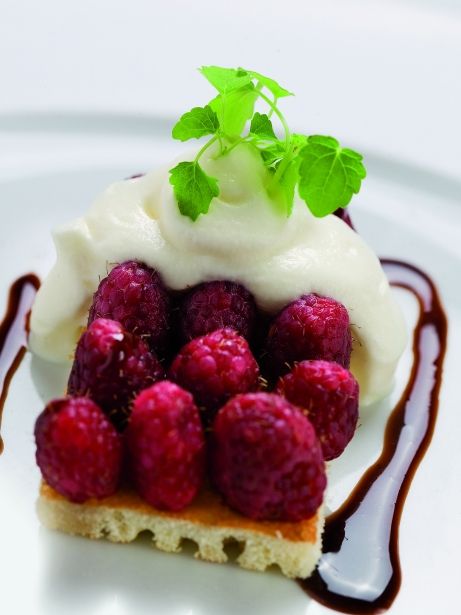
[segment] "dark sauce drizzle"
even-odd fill
[[[347,613],[379,613],[389,608],[398,593],[401,582],[401,574],[398,550],[398,534],[403,505],[415,472],[429,445],[434,431],[446,344],[447,324],[445,314],[434,285],[426,274],[414,266],[399,261],[384,259],[382,263],[393,286],[401,287],[413,293],[418,302],[420,312],[413,338],[414,363],[403,395],[388,419],[382,452],[378,459],[364,474],[344,504],[327,519],[323,539],[323,554],[317,569],[309,579],[297,581],[310,596],[326,606]],[[25,353],[28,328],[28,315],[40,282],[34,274],[28,274],[15,281],[10,290],[6,314],[0,326],[0,421],[10,382]],[[0,436],[0,454],[4,448]]]
[[[323,554],[316,570],[310,578],[297,581],[311,597],[328,607],[347,613],[378,613],[389,609],[401,586],[401,573],[398,548],[399,524],[405,499],[415,472],[429,445],[434,431],[438,406],[438,396],[441,384],[443,363],[446,348],[447,320],[435,286],[426,274],[414,266],[399,261],[384,259],[382,264],[392,285],[406,289],[415,295],[419,305],[419,317],[413,335],[414,360],[407,386],[387,422],[382,451],[377,461],[367,470],[342,506],[327,518],[323,540]]]
[[[10,383],[24,356],[26,349],[28,326],[28,316],[36,293],[40,285],[39,279],[33,274],[27,274],[17,279],[11,286],[5,315],[0,324],[0,427],[4,407]],[[3,441],[0,434],[0,455],[3,451]]]

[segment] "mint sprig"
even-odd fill
[[[193,162],[180,162],[171,172],[170,180],[181,213],[195,221],[200,215],[207,213],[212,199],[219,195],[219,185],[216,179],[207,175],[199,163],[200,158],[211,145],[218,143],[220,148],[215,156],[224,156],[240,143],[247,143],[259,151],[262,160],[272,176],[266,188],[268,193],[284,215],[291,215],[297,186],[300,195],[314,216],[322,217],[334,212],[337,208],[347,206],[353,195],[358,192],[366,175],[361,155],[349,149],[341,147],[336,139],[326,136],[308,136],[291,133],[286,121],[277,104],[278,100],[293,95],[274,80],[258,72],[240,68],[234,69],[206,65],[199,70],[219,94],[203,107],[195,107],[183,115],[174,127],[172,133],[173,138],[183,141],[209,136],[209,140],[201,149]],[[281,139],[277,137],[272,121],[276,117],[284,131]],[[268,113],[255,112],[255,105],[260,100],[268,106]]]

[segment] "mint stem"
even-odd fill
[[[269,106],[272,111],[276,114],[280,121],[283,127],[285,134],[285,147],[288,149],[290,143],[290,139],[291,135],[289,128],[283,115],[276,106],[273,101],[272,101],[264,94],[260,91],[259,95]]]
[[[271,107],[268,114],[268,115],[269,120],[272,116],[274,112],[274,107],[276,107],[277,103],[277,97],[274,97],[273,103],[273,107]]]
[[[216,134],[200,149],[196,156],[194,160],[194,162],[198,162],[199,159],[208,148],[215,142],[220,138],[218,134]]]

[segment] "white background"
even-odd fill
[[[165,114],[174,117],[191,106],[208,101],[211,91],[192,68],[207,64],[230,66],[242,65],[272,75],[298,96],[286,102],[285,110],[292,123],[312,133],[332,134],[348,143],[418,165],[444,175],[461,177],[461,131],[458,119],[461,102],[461,6],[460,0],[335,0],[231,0],[160,1],[82,0],[78,2],[6,0],[0,1],[0,110],[14,112],[29,110],[76,110]]]

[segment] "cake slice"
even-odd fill
[[[129,542],[135,540],[139,533],[148,530],[153,534],[152,540],[159,549],[169,552],[180,552],[182,539],[193,540],[197,545],[195,557],[220,564],[229,560],[224,547],[231,541],[237,541],[243,548],[236,561],[241,567],[252,570],[263,571],[275,563],[287,577],[307,578],[312,572],[321,554],[321,538],[324,521],[322,506],[312,518],[297,522],[254,521],[235,512],[223,504],[219,495],[205,487],[189,506],[179,512],[161,511],[154,508],[141,499],[134,491],[128,488],[119,489],[115,494],[100,500],[93,498],[82,504],[72,502],[42,481],[37,507],[38,515],[42,523],[48,528],[95,539],[104,537],[114,542]]]
[[[157,547],[170,552],[180,551],[183,539],[194,541],[198,547],[196,556],[217,563],[229,560],[225,548],[229,542],[236,542],[242,547],[237,562],[244,568],[262,571],[275,563],[287,577],[306,577],[311,574],[320,556],[323,525],[323,494],[326,483],[325,466],[319,443],[312,426],[300,410],[276,394],[252,393],[237,395],[220,409],[207,439],[192,394],[164,379],[142,391],[134,400],[128,425],[121,434],[101,409],[88,397],[68,397],[51,401],[38,418],[35,426],[36,458],[43,476],[38,503],[38,517],[48,528],[92,538],[106,537],[113,542],[131,542],[144,530],[149,530]]]

